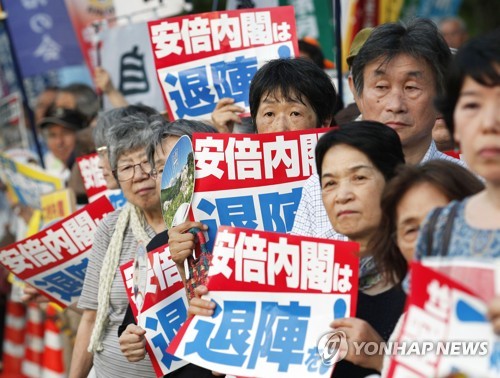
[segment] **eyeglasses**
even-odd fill
[[[157,169],[153,168],[150,173],[150,177],[155,180],[159,177],[157,176],[162,174],[162,172],[159,172]]]
[[[113,171],[113,173],[118,181],[123,182],[131,180],[134,176],[136,171],[136,166],[139,166],[142,173],[144,173],[150,177],[152,177],[152,169],[151,165],[148,161],[144,161],[136,164],[130,164],[117,167],[117,169]]]
[[[107,146],[102,146],[96,149],[97,154],[101,157],[105,157],[107,156],[108,148]]]

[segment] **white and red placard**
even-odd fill
[[[82,178],[88,199],[90,204],[103,196],[106,196],[116,210],[124,206],[127,201],[123,195],[122,189],[115,189],[111,190],[107,188],[106,182],[104,178],[102,170],[99,166],[99,155],[96,153],[79,157],[76,159],[79,166]]]
[[[93,202],[98,196],[103,194],[107,189],[106,182],[103,176],[102,170],[99,166],[99,157],[97,153],[86,155],[78,157],[76,159],[82,178],[84,186],[89,202]]]
[[[356,310],[358,283],[358,253],[359,247],[357,243],[305,237],[222,226],[218,232],[210,268],[208,285],[209,299],[217,304],[212,317],[195,316],[188,319],[166,351],[182,359],[214,371],[240,376],[254,376],[279,377],[284,376],[317,377],[321,364],[317,348],[318,340],[329,328],[330,322],[335,319],[354,315]],[[331,368],[321,371],[326,377],[331,374]]]
[[[193,147],[195,154],[195,173],[196,183],[192,206],[194,219],[209,225],[207,245],[210,251],[218,226],[222,225],[285,233],[291,231],[302,193],[304,183],[316,170],[314,150],[318,140],[329,129],[313,129],[309,130],[264,134],[193,134]]]
[[[89,256],[93,241],[93,237],[99,223],[106,214],[114,210],[107,197],[102,197],[95,202],[86,206],[67,217],[34,235],[0,250],[0,263],[16,276],[40,290],[53,301],[65,307],[75,302],[80,295],[82,289]]]
[[[492,326],[487,316],[487,304],[462,284],[439,272],[425,266],[418,262],[411,262],[411,290],[407,302],[407,310],[405,314],[402,327],[397,338],[398,348],[393,351],[388,370],[388,377],[444,377],[459,373],[469,377],[498,377],[500,372],[500,338],[493,333]]]
[[[458,282],[488,304],[496,296],[500,296],[500,261],[491,258],[455,257],[450,256],[444,259],[439,256],[430,256],[428,257],[423,257],[421,261],[423,265],[437,271]]]
[[[188,304],[185,289],[180,275],[174,262],[171,258],[168,245],[164,245],[148,253],[147,281],[143,303],[139,318],[133,290],[134,261],[130,261],[120,267],[122,275],[133,314],[138,320],[138,324],[147,331],[145,335],[146,341],[146,348],[158,378],[161,377],[187,364],[188,363],[171,355],[166,352],[167,347],[187,317],[187,308]]]
[[[233,98],[237,104],[248,109],[245,115],[249,115],[249,89],[251,80],[258,69],[269,60],[279,58],[286,58],[298,56],[298,47],[293,6],[214,12],[190,15],[149,22],[148,25],[158,78],[164,94],[170,119],[210,119],[210,115],[220,99],[228,97]]]

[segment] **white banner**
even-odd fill
[[[148,21],[155,19],[179,15],[190,8],[189,4],[186,4],[185,0],[170,0],[166,1],[160,0],[129,0],[125,1],[123,0],[119,1],[115,0],[114,3],[115,13],[118,18],[127,17],[131,22]]]
[[[139,103],[150,106],[160,111],[165,111],[165,106],[161,90],[156,77],[156,73],[154,61],[150,45],[148,31],[146,22],[122,26],[118,26],[102,31],[102,45],[101,52],[102,66],[109,72],[114,85],[125,97],[129,104],[137,104]],[[113,108],[106,97],[104,105],[105,110]]]

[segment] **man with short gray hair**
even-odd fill
[[[461,162],[438,151],[432,139],[432,129],[436,120],[440,116],[434,106],[434,99],[443,89],[443,77],[451,58],[450,50],[433,22],[426,19],[415,19],[406,26],[400,23],[391,23],[380,25],[374,29],[352,62],[352,74],[349,78],[350,87],[363,119],[385,123],[397,132],[402,142],[405,159],[408,164],[420,164],[431,159],[442,159],[451,160],[460,164]],[[338,236],[331,228],[321,198],[321,190],[317,175],[313,175],[304,186],[301,200],[297,212],[292,233],[307,236],[334,238]]]

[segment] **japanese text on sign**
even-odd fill
[[[284,164],[286,177],[290,178],[299,177],[308,177],[315,172],[314,150],[318,139],[323,134],[303,134],[297,139],[287,141],[283,135],[276,135],[274,141],[265,142],[247,137],[240,139],[233,137],[228,138],[226,147],[223,140],[209,136],[203,139],[196,139],[194,145],[197,179],[213,176],[219,179],[235,180],[239,181],[247,179],[255,180],[274,179],[277,170],[282,171],[281,165]],[[227,162],[227,171],[222,170],[221,162]]]
[[[154,52],[157,58],[164,58],[172,54],[193,54],[220,50],[223,41],[227,41],[232,49],[253,47],[288,41],[292,37],[289,24],[285,22],[279,23],[272,22],[270,11],[245,12],[236,17],[230,17],[226,14],[222,14],[217,20],[198,16],[191,20],[187,19],[177,22],[165,21],[159,24],[151,26],[152,41],[154,46]]]
[[[0,259],[6,267],[15,274],[23,273],[27,269],[39,268],[65,259],[65,254],[75,255],[88,249],[92,244],[92,238],[97,225],[87,212],[85,211],[63,222],[60,228],[47,230],[44,235],[39,238],[30,238],[0,252]]]
[[[322,369],[317,347],[318,337],[332,320],[354,314],[357,294],[358,259],[355,253],[360,247],[355,243],[326,240],[262,231],[251,231],[240,228],[221,226],[218,231],[209,273],[207,298],[215,304],[213,316],[196,316],[188,318],[167,350],[175,356],[209,369],[237,376],[263,376],[284,377],[288,376],[315,377],[319,374],[329,374],[330,367]]]
[[[278,364],[278,371],[287,371],[291,364],[302,364],[303,358],[303,351],[311,310],[309,306],[304,306],[294,301],[287,304],[281,304],[276,302],[225,301],[222,305],[224,309],[220,326],[217,331],[213,332],[215,326],[212,322],[199,321],[196,328],[198,332],[196,337],[193,341],[186,344],[186,354],[197,353],[203,358],[210,361],[224,360],[226,364],[234,366],[244,366],[249,369],[254,369],[258,359],[264,358],[269,362]],[[252,347],[248,342],[251,337],[251,331],[254,324],[258,324],[254,342]],[[260,317],[256,317],[256,313],[261,313]],[[218,350],[225,350],[221,354]],[[232,349],[234,353],[227,353]],[[257,305],[262,308],[257,309]]]
[[[179,118],[190,117],[198,117],[213,111],[218,101],[223,98],[228,97],[233,98],[236,103],[243,103],[247,108],[249,105],[249,88],[251,80],[257,71],[258,67],[258,62],[256,57],[237,56],[231,61],[219,60],[209,65],[202,65],[181,70],[175,73],[168,73],[164,80],[169,85],[175,89],[170,92],[170,97],[176,106],[176,112]],[[216,95],[212,92],[211,87],[215,88]]]
[[[78,159],[78,163],[82,177],[85,189],[88,191],[93,188],[101,188],[107,186],[103,176],[102,170],[99,166],[99,158],[98,154],[93,154],[87,156],[83,158]]]
[[[176,267],[175,263],[172,259],[168,248],[164,248],[166,249],[153,251],[148,253],[147,283],[146,286],[145,295],[150,294],[155,294],[160,291],[163,291],[179,282],[183,283],[181,277]],[[133,293],[133,278],[134,266],[132,265],[124,270],[125,285],[131,296]]]
[[[154,368],[158,376],[162,376],[183,366],[187,363],[167,353],[166,349],[187,317],[187,300],[181,277],[170,254],[168,246],[164,246],[148,253],[147,281],[144,295],[145,299],[137,323],[148,331],[145,336],[147,342],[146,346]],[[138,315],[133,288],[134,262],[130,261],[120,267],[131,306],[134,316]]]
[[[289,288],[311,289],[320,290],[324,292],[336,292],[345,293],[351,291],[353,271],[348,264],[334,263],[335,253],[333,244],[308,241],[303,241],[299,244],[293,244],[283,237],[277,242],[272,242],[255,234],[248,236],[245,232],[233,233],[225,230],[218,233],[213,254],[212,265],[209,271],[209,276],[223,274],[227,279],[234,275],[234,280],[249,283],[254,282],[274,286],[276,282],[276,277],[283,272],[286,274],[286,283]],[[230,260],[234,260],[234,268],[228,264]]]
[[[88,263],[88,258],[84,258],[77,263],[67,266],[61,269],[48,271],[48,273],[37,276],[33,283],[39,288],[68,303],[72,303],[80,296]]]

